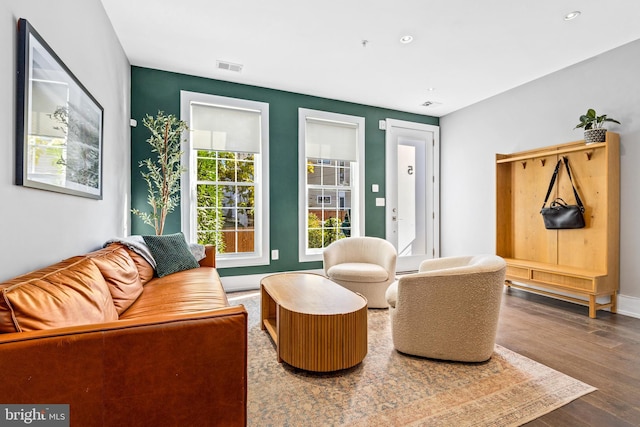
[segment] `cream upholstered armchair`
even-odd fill
[[[331,280],[354,292],[361,294],[367,299],[369,308],[388,308],[385,293],[388,287],[395,279],[397,254],[394,246],[384,239],[373,237],[350,237],[335,241],[325,248],[323,253],[324,269],[325,275]]]
[[[495,254],[434,259],[423,261],[418,273],[402,276],[387,289],[386,298],[389,304],[393,343],[395,348],[403,353],[437,359],[467,362],[481,362],[489,359],[493,353],[505,276],[506,262]]]

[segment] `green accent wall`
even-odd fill
[[[367,236],[385,237],[385,222],[384,207],[375,207],[375,198],[385,196],[385,131],[377,129],[379,121],[389,118],[439,126],[439,118],[295,93],[198,77],[139,67],[131,67],[131,118],[138,120],[138,127],[132,128],[131,145],[131,207],[145,211],[151,209],[147,203],[147,187],[140,174],[139,162],[152,156],[146,141],[149,132],[142,124],[142,119],[148,114],[153,116],[160,110],[180,117],[180,91],[184,90],[269,103],[270,171],[270,247],[279,250],[280,258],[267,266],[219,269],[221,276],[227,276],[322,268],[322,262],[298,263],[298,246],[299,242],[298,215],[298,108],[305,108],[365,117],[365,232]],[[180,231],[180,209],[176,209],[168,218],[165,227],[165,233],[174,233]],[[137,216],[132,215],[132,234],[152,234],[154,229],[144,224]],[[371,184],[380,184],[380,193],[371,193]]]

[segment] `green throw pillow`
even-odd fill
[[[158,277],[162,277],[172,273],[199,267],[199,264],[191,252],[182,232],[174,234],[157,236],[155,235],[146,235],[142,236],[152,255],[156,262],[156,273]]]

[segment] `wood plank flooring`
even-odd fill
[[[596,426],[601,427],[640,426],[640,319],[599,311],[595,320],[588,317],[588,307],[570,303],[513,289],[504,292],[496,343],[598,388],[599,389],[527,424],[528,427],[558,426]]]

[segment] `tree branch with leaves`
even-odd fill
[[[162,235],[167,215],[173,211],[180,202],[180,177],[186,170],[181,164],[181,158],[183,154],[181,143],[186,140],[184,133],[188,128],[187,124],[173,115],[166,115],[160,110],[155,118],[148,114],[143,120],[144,125],[152,134],[146,142],[152,147],[152,153],[156,153],[156,159],[149,158],[139,162],[142,176],[147,185],[148,193],[147,202],[152,207],[152,212],[143,212],[138,209],[132,209],[132,213],[136,215],[146,224],[154,228],[156,235]]]

